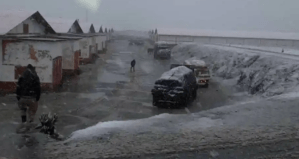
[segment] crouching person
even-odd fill
[[[33,125],[35,115],[37,111],[38,107],[38,102],[40,98],[41,92],[40,80],[36,72],[34,67],[30,64],[29,64],[26,69],[23,73],[22,75],[19,79],[17,84],[17,88],[16,92],[18,101],[18,105],[21,110],[21,116],[22,124],[17,128],[17,132],[20,133],[24,132],[29,129],[31,125]]]

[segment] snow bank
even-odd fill
[[[200,118],[193,118],[188,115],[179,115],[161,114],[148,118],[135,120],[121,121],[116,121],[100,122],[95,125],[82,130],[79,130],[72,133],[68,141],[81,140],[90,140],[95,138],[99,138],[112,133],[122,132],[133,133],[142,133],[152,131],[161,131],[166,132],[170,130],[178,131],[186,129],[191,130],[195,130],[208,128],[214,126],[218,126],[223,125],[222,120],[214,120],[206,117]]]
[[[180,67],[176,67],[168,71],[163,73],[160,78],[160,80],[177,80],[181,82],[182,82],[184,74],[186,74],[192,72],[192,70],[184,66],[178,66]]]
[[[281,94],[287,92],[292,92],[299,83],[299,66],[297,61],[288,59],[278,58],[274,56],[267,56],[260,53],[253,53],[248,50],[238,50],[234,49],[230,50],[229,48],[222,49],[219,47],[208,45],[186,44],[180,44],[172,49],[173,58],[179,61],[183,61],[191,57],[195,57],[204,60],[213,73],[215,75],[224,79],[235,80],[235,85],[242,88],[246,90],[251,94],[257,94],[265,96],[272,96]]]

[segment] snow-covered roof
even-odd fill
[[[202,67],[206,66],[206,63],[203,61],[195,58],[191,58],[186,60],[185,59],[184,64],[189,65],[200,66],[204,66]]]
[[[60,33],[67,33],[75,22],[74,20],[65,19],[61,18],[57,18],[47,17],[45,18],[49,24],[55,31],[55,32]]]
[[[6,11],[1,11],[0,14],[0,34],[4,34],[8,33],[8,32],[19,24],[27,19],[37,12],[38,11],[28,11],[12,10],[8,10]]]
[[[206,30],[202,30],[182,29],[171,29],[159,28],[158,30],[158,34],[161,35],[171,35],[188,36],[192,36],[211,37],[222,37],[249,38],[268,39],[276,39],[295,40],[299,40],[299,33],[283,32],[261,32],[241,31],[226,31]]]
[[[178,66],[180,67],[176,67],[168,71],[163,73],[159,79],[160,80],[177,80],[181,82],[182,82],[183,78],[184,75],[189,73],[193,71],[192,70],[184,66]]]

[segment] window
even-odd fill
[[[23,24],[23,32],[24,34],[28,34],[29,32],[29,25],[27,24]]]

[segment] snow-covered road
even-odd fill
[[[155,154],[154,159],[165,155],[165,153],[176,154],[183,152],[182,156],[191,151],[191,155],[198,154],[193,158],[200,157],[207,158],[216,154],[221,158],[249,158],[265,156],[278,155],[284,156],[295,155],[299,150],[296,148],[290,149],[290,147],[296,147],[298,135],[299,108],[297,104],[299,100],[297,93],[299,77],[299,68],[296,59],[280,58],[266,54],[223,47],[184,44],[173,48],[173,56],[174,62],[183,61],[191,57],[201,58],[207,62],[214,73],[215,87],[199,96],[199,102],[195,105],[197,111],[192,111],[192,106],[184,113],[173,113],[160,111],[157,115],[147,118],[134,120],[101,122],[91,127],[76,131],[66,141],[47,144],[45,151],[49,158],[86,158],[117,157],[121,158],[138,156],[143,158],[150,157]],[[153,63],[146,63],[140,66],[147,73],[157,69],[162,73],[163,69],[154,60]],[[209,105],[208,110],[202,108],[205,101],[213,102],[222,101],[222,107]],[[149,83],[159,76],[155,73],[157,77],[147,76],[140,76],[137,81],[145,81]],[[238,95],[242,101],[224,102],[231,98],[235,99]],[[224,93],[218,93],[221,88],[229,92]],[[221,94],[225,100],[220,100]],[[251,97],[244,100],[244,96]],[[241,92],[235,94],[236,90]],[[146,91],[146,86],[142,89]]]

